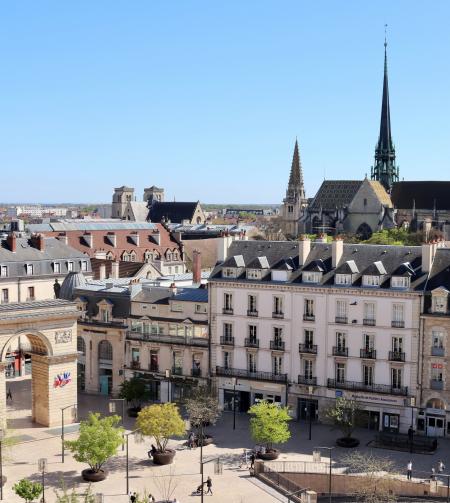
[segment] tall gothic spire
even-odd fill
[[[394,182],[398,181],[399,175],[398,169],[395,164],[395,148],[392,140],[391,131],[389,95],[388,78],[387,55],[387,42],[385,36],[384,49],[384,71],[383,88],[380,129],[377,145],[375,149],[375,165],[372,169],[371,175],[371,179],[380,181],[388,192],[390,191]]]
[[[295,144],[292,162],[289,181],[289,187],[296,187],[303,184],[303,176],[301,164],[297,138]]]

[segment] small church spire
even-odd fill
[[[289,182],[289,188],[293,188],[301,186],[303,187],[303,175],[298,146],[298,141],[296,137],[293,156],[291,167]]]

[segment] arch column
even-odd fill
[[[61,408],[77,403],[77,353],[72,354],[53,356],[47,356],[32,354],[32,420],[45,426],[61,425]],[[75,422],[73,417],[66,417],[65,423]]]

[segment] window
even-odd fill
[[[292,205],[288,205],[288,213],[293,213],[293,207]]]
[[[98,359],[101,360],[107,360],[112,361],[113,357],[113,350],[112,346],[110,342],[105,340],[103,340],[99,342],[98,349]]]
[[[441,331],[437,330],[433,330],[432,333],[432,347],[438,349],[443,349],[444,347],[444,333]]]
[[[335,279],[335,284],[340,285],[351,285],[352,283],[352,278],[351,274],[336,274]]]
[[[131,352],[131,356],[132,362],[139,362],[140,360],[140,349],[138,348],[132,348]]]
[[[232,356],[231,352],[227,351],[224,351],[223,354],[223,364],[225,369],[229,369],[232,368]]]
[[[345,381],[345,365],[346,364],[338,362],[340,363],[336,363],[335,371],[336,373],[336,382],[339,383],[344,383]]]
[[[391,387],[395,389],[398,389],[402,387],[402,369],[398,368],[392,368],[391,371]]]
[[[71,261],[67,263],[68,272],[73,272],[73,261],[72,263]]]
[[[248,311],[252,313],[256,313],[257,311],[257,299],[256,295],[248,295]]]
[[[304,336],[305,346],[310,347],[313,345],[314,338],[314,334],[313,330],[305,330],[304,332]]]
[[[207,305],[201,304],[195,304],[195,311],[196,313],[200,313],[202,314],[207,313]]]
[[[307,318],[314,318],[314,300],[312,299],[305,299],[304,306],[304,316]]]
[[[233,336],[233,325],[230,323],[224,323],[223,326],[223,335],[226,340],[231,340]]]
[[[304,370],[304,375],[305,379],[312,379],[313,377],[313,361],[311,360],[305,359],[304,362],[303,366]]]
[[[86,355],[86,344],[83,338],[79,336],[77,338],[77,351],[83,355]]]
[[[1,265],[0,268],[0,277],[7,277],[8,275],[8,267],[5,265]]]
[[[274,327],[273,329],[274,341],[279,342],[281,342],[282,338],[282,328],[280,327]]]
[[[158,358],[158,351],[156,350],[150,350],[150,371],[157,372],[159,371]]]
[[[247,279],[261,279],[261,271],[257,269],[247,269],[247,273],[246,275]]]
[[[60,274],[61,270],[61,268],[60,263],[56,262],[54,264],[54,273],[56,274]]]
[[[4,304],[9,303],[9,290],[7,289],[2,289],[1,302]]]
[[[224,293],[224,309],[227,311],[232,311],[233,309],[233,298],[231,293]]]
[[[372,386],[374,382],[374,367],[370,365],[363,365],[363,381],[366,386]]]
[[[374,286],[379,286],[380,284],[380,276],[378,275],[365,275],[363,276],[363,280],[362,282],[363,286],[373,287]]]
[[[374,339],[374,334],[364,334],[363,337],[363,346],[366,351],[369,352],[373,351],[374,349],[375,344]]]
[[[392,311],[392,317],[393,325],[399,327],[405,326],[404,325],[404,305],[402,304],[393,304]]]
[[[176,270],[174,271],[176,275],[177,274],[179,273],[179,266],[175,266],[174,269]]]
[[[183,311],[183,307],[181,303],[173,303],[172,301],[171,306],[171,311],[174,312],[181,312]]]
[[[104,308],[100,308],[100,320],[105,323],[109,323],[111,318],[111,316],[110,309],[108,308],[102,307]]]
[[[248,372],[253,372],[253,373],[257,371],[256,360],[256,354],[254,353],[249,353],[251,352],[247,353],[247,368]]]
[[[443,364],[439,363],[432,363],[431,366],[431,378],[433,381],[442,382],[443,380]]]
[[[371,302],[365,302],[364,305],[364,309],[363,307],[364,312],[363,316],[365,321],[368,322],[375,322],[375,303]]]
[[[320,272],[316,272],[304,271],[302,275],[302,278],[303,282],[310,283],[318,283],[321,281],[322,273]]]
[[[401,353],[403,350],[403,338],[401,337],[392,337],[392,351],[395,353]]]
[[[403,277],[399,276],[393,276],[391,279],[391,287],[396,288],[409,288],[410,286],[410,278],[407,276]]]
[[[257,336],[257,326],[255,325],[248,325],[248,336],[251,342],[256,342]]]
[[[273,299],[273,313],[276,314],[283,314],[283,301],[282,297],[276,296],[274,296]]]
[[[338,350],[345,350],[347,346],[346,345],[346,333],[344,332],[336,332],[336,346]]]
[[[438,295],[440,296],[435,295],[437,296],[433,296],[432,302],[433,306],[433,312],[440,313],[446,313],[447,309],[447,298],[446,296]]]
[[[26,264],[25,267],[26,271],[26,275],[33,275],[33,264]]]
[[[283,361],[282,356],[272,356],[272,373],[275,375],[280,375],[282,372],[282,365]]]
[[[235,268],[224,268],[222,271],[222,275],[223,277],[234,278],[236,277],[236,272]]]
[[[87,261],[81,261],[81,271],[86,272],[88,270],[87,265]]]
[[[347,301],[343,300],[337,300],[336,303],[336,317],[342,319],[342,320],[347,319]]]
[[[29,301],[35,300],[35,289],[32,285],[31,287],[28,287],[28,299],[26,300],[31,300]]]

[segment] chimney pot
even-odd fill
[[[197,284],[201,283],[201,252],[198,250],[194,250],[193,253],[193,284]]]

